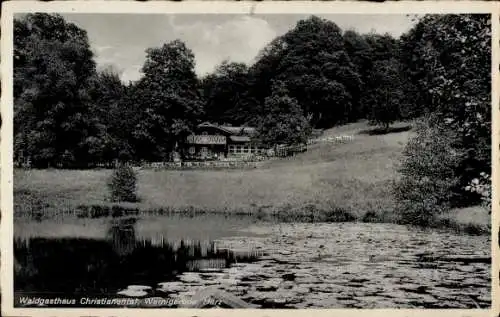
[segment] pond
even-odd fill
[[[191,217],[166,215],[162,216],[140,216],[136,217],[89,219],[72,218],[61,221],[30,221],[16,220],[14,249],[15,261],[15,303],[16,307],[39,305],[33,298],[70,298],[73,302],[52,301],[53,306],[116,307],[128,306],[153,307],[185,307],[194,298],[208,289],[219,292],[219,307],[245,307],[249,305],[264,308],[488,308],[491,304],[491,290],[490,236],[459,235],[444,231],[423,231],[392,224],[346,223],[283,223],[257,222],[253,217],[210,215]],[[135,301],[105,303],[88,298],[129,298]]]

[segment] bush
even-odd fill
[[[427,118],[417,126],[417,135],[409,141],[404,151],[404,158],[400,169],[401,179],[397,181],[394,188],[398,214],[400,222],[408,224],[428,226],[434,223],[438,214],[449,210],[460,195],[460,175],[456,172],[465,154],[457,146],[457,137],[455,132],[447,129],[437,123],[431,118]]]
[[[108,185],[111,195],[111,200],[114,202],[122,201],[127,202],[136,202],[137,200],[136,190],[137,177],[135,172],[131,166],[125,165],[120,165],[114,170]]]
[[[374,223],[381,222],[380,219],[380,217],[375,211],[369,210],[362,216],[361,221],[367,223]]]
[[[321,220],[328,222],[351,222],[356,220],[356,217],[346,210],[345,210],[341,208],[334,208],[332,209],[324,212],[324,218]]]

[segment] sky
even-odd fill
[[[86,30],[99,68],[111,66],[118,72],[124,82],[138,80],[141,75],[140,70],[145,60],[145,50],[150,47],[157,47],[176,39],[182,40],[195,54],[195,70],[199,77],[213,71],[222,61],[227,60],[249,64],[253,63],[257,54],[273,39],[293,28],[298,21],[308,17],[307,15],[276,14],[272,15],[241,15],[179,14],[175,15],[157,14],[63,14],[66,20]],[[375,32],[380,33],[388,33],[396,37],[410,29],[414,22],[407,15],[352,15],[319,15],[320,17],[335,22],[342,30],[353,29],[361,33]]]

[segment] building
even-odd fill
[[[193,134],[187,137],[185,145],[183,149],[185,158],[191,160],[221,160],[229,158],[242,158],[254,155],[266,154],[268,150],[260,146],[256,137],[256,130],[252,127],[239,127],[218,125],[206,122],[197,126]]]

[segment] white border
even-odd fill
[[[500,4],[495,2],[465,1],[413,2],[409,1],[377,3],[365,2],[325,2],[287,1],[253,2],[205,1],[171,2],[93,1],[57,1],[53,2],[11,1],[2,4],[1,37],[1,70],[2,88],[1,105],[2,125],[0,133],[2,149],[0,158],[1,192],[0,206],[2,211],[0,227],[1,241],[1,314],[7,316],[135,316],[142,313],[151,316],[163,316],[167,313],[171,316],[279,316],[304,315],[316,317],[338,315],[349,317],[362,315],[369,316],[426,316],[430,314],[442,316],[498,316],[500,306],[498,246],[499,206],[499,195],[498,186],[500,179],[499,161],[500,119],[498,88],[500,83],[498,75],[499,65],[499,37],[500,33],[499,18]],[[243,14],[375,14],[474,13],[492,13],[492,114],[493,120],[492,150],[493,205],[492,218],[492,308],[488,310],[475,309],[471,310],[452,309],[442,310],[418,309],[368,309],[364,310],[344,309],[273,310],[265,309],[230,310],[220,309],[117,309],[77,308],[73,309],[49,308],[13,308],[13,261],[12,257],[13,239],[13,216],[12,212],[13,200],[13,164],[12,160],[13,146],[13,108],[12,104],[13,84],[12,74],[13,56],[13,14],[27,12],[92,13],[129,13],[138,14],[153,13],[174,14],[203,13],[218,14],[222,13]]]
[[[492,217],[491,221],[492,229],[492,239],[491,237],[492,247],[491,251],[492,257],[492,288],[491,292],[492,300],[492,308],[497,316],[500,314],[500,287],[499,283],[500,279],[499,237],[498,232],[500,225],[499,216],[500,210],[499,206],[500,198],[499,186],[500,182],[500,145],[500,76],[500,9],[500,5],[492,15],[492,108],[492,175],[492,182],[493,186],[492,193]]]

